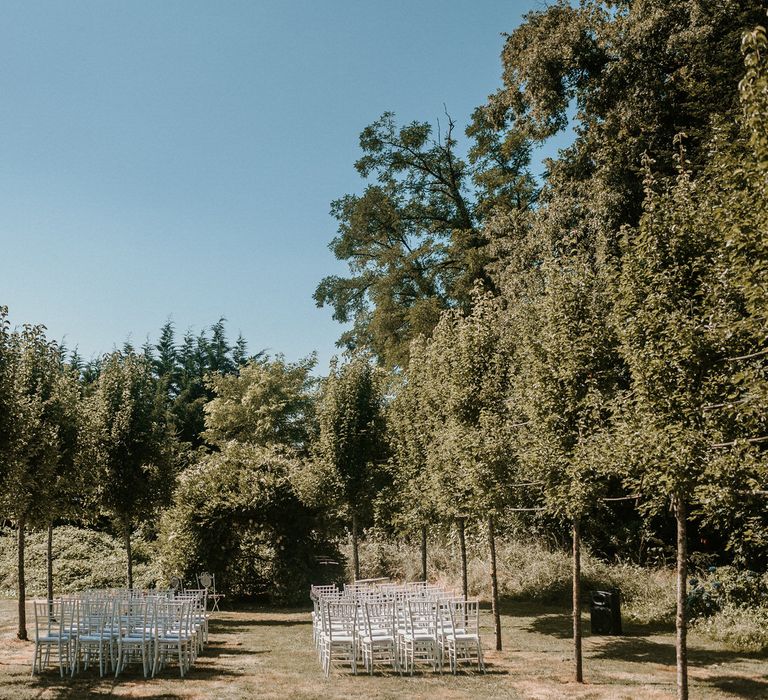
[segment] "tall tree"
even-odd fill
[[[361,133],[360,144],[364,154],[355,165],[362,178],[376,178],[361,195],[348,195],[332,203],[332,213],[339,222],[338,234],[329,245],[336,257],[349,263],[349,277],[327,276],[318,286],[314,296],[319,306],[332,305],[336,320],[355,323],[339,342],[349,347],[370,346],[384,365],[406,367],[409,341],[420,334],[429,334],[444,309],[468,305],[474,283],[480,278],[490,284],[485,267],[488,259],[487,242],[480,229],[482,215],[472,192],[473,169],[458,156],[454,122],[448,117],[446,127],[435,136],[431,124],[416,121],[398,128],[393,114],[388,112]],[[524,147],[511,154],[497,152],[508,180],[524,180],[528,157]],[[473,160],[479,168],[491,160],[479,156]],[[490,184],[490,176],[483,186],[499,190],[500,184]]]
[[[332,366],[329,376],[323,381],[317,411],[319,432],[315,446],[315,461],[317,468],[328,478],[324,488],[333,483],[338,485],[336,499],[351,526],[354,577],[360,578],[358,543],[362,526],[370,516],[376,495],[385,477],[386,445],[384,438],[384,414],[381,376],[365,355],[356,354],[345,364]]]
[[[411,342],[408,365],[405,372],[393,376],[393,386],[389,391],[395,395],[386,408],[387,439],[390,453],[389,466],[392,482],[382,493],[378,505],[378,517],[400,534],[420,534],[421,578],[426,581],[428,577],[428,538],[430,525],[440,520],[428,470],[428,451],[434,438],[433,423],[427,411],[426,375],[423,371],[425,354],[425,343],[423,338],[417,338]]]
[[[67,435],[72,384],[62,372],[58,345],[47,340],[42,326],[25,326],[19,331],[9,333],[6,308],[0,311],[0,382],[0,399],[3,403],[3,436],[0,440],[0,506],[7,517],[16,523],[18,538],[18,638],[27,639],[25,607],[26,592],[24,562],[25,546],[25,531],[28,526],[44,524],[56,513],[56,506],[61,504],[57,470],[62,459],[62,446],[67,452]]]
[[[552,188],[575,192],[577,201],[591,200],[591,207],[572,208],[572,216],[587,211],[616,233],[621,224],[638,222],[643,196],[641,157],[648,152],[660,173],[674,174],[672,139],[679,130],[689,134],[688,155],[694,167],[706,160],[714,114],[735,120],[741,110],[732,88],[743,72],[738,50],[742,34],[764,18],[764,3],[759,0],[729,0],[703,3],[686,0],[654,0],[630,1],[584,0],[576,6],[566,0],[559,0],[544,9],[528,13],[523,23],[509,34],[502,53],[503,87],[493,96],[483,116],[514,143],[522,136],[539,143],[566,127],[572,117],[577,135],[572,146],[550,163],[545,193]]]
[[[708,518],[725,517],[731,527],[738,522],[733,513],[753,508],[756,516],[744,530],[753,534],[765,507],[757,498],[768,477],[765,445],[768,429],[765,418],[766,321],[768,317],[764,281],[768,258],[766,254],[766,171],[768,167],[766,100],[767,69],[765,29],[759,28],[745,36],[747,75],[740,85],[746,113],[742,124],[719,126],[711,148],[712,158],[698,179],[691,171],[681,135],[678,139],[678,176],[670,183],[647,175],[645,212],[636,231],[627,232],[616,323],[633,380],[628,434],[641,448],[638,474],[652,493],[672,501],[676,515],[678,583],[677,634],[678,698],[688,697],[686,635],[687,525],[695,507]]]
[[[428,343],[424,368],[429,379],[425,383],[427,396],[426,411],[433,422],[427,462],[440,511],[457,522],[462,553],[462,584],[466,595],[466,557],[463,531],[466,520],[482,518],[486,525],[491,563],[490,576],[497,649],[501,649],[501,638],[498,584],[496,572],[495,521],[508,503],[508,486],[517,472],[510,433],[510,412],[508,404],[511,377],[514,365],[511,335],[504,332],[500,302],[477,288],[471,312],[464,314],[457,311],[445,313]]]
[[[125,542],[127,558],[127,582],[129,587],[133,587],[133,565],[131,539],[134,527],[158,507],[169,499],[173,484],[173,436],[167,425],[164,406],[158,404],[156,382],[149,362],[139,355],[116,352],[104,358],[94,393],[89,399],[88,417],[95,456],[98,466],[99,499],[104,511],[112,517]]]
[[[513,400],[523,414],[523,423],[518,434],[519,453],[526,481],[540,482],[544,499],[540,505],[556,518],[570,524],[573,548],[573,628],[576,680],[582,683],[580,584],[581,525],[586,515],[595,510],[598,497],[609,485],[594,447],[610,427],[612,404],[619,391],[626,386],[626,373],[618,354],[618,341],[608,321],[611,310],[611,268],[575,229],[560,246],[543,253],[529,296],[512,297],[511,331],[519,338],[519,372],[514,385]]]

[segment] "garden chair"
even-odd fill
[[[72,671],[73,675],[79,668],[80,656],[84,655],[84,669],[88,668],[92,653],[98,657],[100,678],[104,676],[108,660],[112,665],[114,671],[114,645],[116,638],[112,624],[114,605],[112,601],[102,598],[86,598],[81,603],[81,613],[78,632],[74,639],[73,666]]]
[[[136,659],[141,658],[143,673],[145,678],[149,676],[151,654],[153,642],[153,631],[155,606],[149,604],[147,600],[136,598],[125,598],[116,602],[115,629],[117,640],[117,654],[115,674],[116,679],[127,664]]]
[[[438,613],[439,603],[435,600],[406,600],[405,630],[400,637],[401,662],[407,672],[413,673],[415,662],[420,661],[430,664],[434,670],[442,670],[441,648],[438,630]]]
[[[330,675],[330,669],[333,659],[350,662],[353,674],[357,674],[357,657],[358,653],[357,624],[358,607],[356,602],[326,602],[322,608],[323,627],[321,645],[321,660],[326,676]]]
[[[451,672],[456,674],[458,662],[461,659],[471,663],[476,660],[479,670],[485,671],[481,640],[479,632],[479,600],[456,600],[445,603],[448,613],[448,620],[441,634],[441,645],[444,653],[448,656]]]
[[[191,600],[181,600],[179,601],[170,601],[158,603],[157,608],[154,638],[154,656],[152,666],[152,678],[169,660],[176,658],[179,668],[180,676],[183,677],[196,658],[196,642],[192,628]]]
[[[360,643],[364,664],[372,676],[375,662],[379,661],[391,664],[395,670],[400,671],[397,644],[397,633],[395,617],[395,604],[391,602],[366,602],[363,607],[364,615],[365,631],[360,637]]]
[[[220,611],[219,602],[225,595],[217,592],[216,589],[215,575],[210,574],[207,572],[203,572],[197,577],[199,587],[208,590],[208,598],[212,603],[211,612]]]
[[[51,601],[34,601],[35,631],[35,645],[32,669],[32,675],[41,672],[44,666],[48,665],[51,652],[55,653],[61,677],[72,668],[73,641],[77,633],[76,624],[78,613],[78,600],[73,598],[64,598]]]

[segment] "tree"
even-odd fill
[[[743,71],[737,50],[743,33],[758,23],[765,14],[761,0],[730,0],[710,4],[683,0],[646,0],[642,2],[585,0],[576,6],[566,0],[559,0],[544,9],[528,13],[523,23],[508,35],[502,54],[502,86],[490,101],[484,117],[514,143],[522,136],[537,144],[564,128],[573,114],[576,137],[572,146],[564,150],[556,161],[550,162],[544,197],[550,189],[575,192],[578,205],[590,200],[591,206],[570,209],[573,216],[589,212],[617,234],[621,224],[636,224],[642,211],[643,190],[641,160],[645,152],[655,159],[659,173],[674,174],[672,139],[679,130],[689,134],[688,155],[694,169],[707,158],[707,147],[712,134],[712,115],[720,115],[733,121],[739,114],[738,100],[732,89]]]
[[[10,332],[7,320],[7,310],[4,306],[0,311],[0,394],[3,428],[0,444],[0,477],[2,481],[0,505],[4,514],[16,523],[18,536],[18,638],[27,639],[25,607],[25,573],[24,568],[25,532],[26,526],[47,523],[56,515],[65,496],[56,490],[63,486],[60,478],[68,469],[72,445],[68,433],[71,427],[69,413],[77,393],[71,380],[62,370],[58,345],[46,340],[42,326],[24,326],[20,331]]]
[[[322,474],[324,483],[318,484],[322,489],[334,484],[338,486],[335,499],[351,524],[354,577],[360,578],[358,543],[362,523],[370,516],[376,494],[381,489],[385,471],[383,467],[387,457],[384,436],[384,423],[382,378],[366,356],[358,354],[341,366],[334,364],[322,384],[317,408],[318,434],[315,445],[314,468]]]
[[[88,417],[95,460],[98,466],[98,495],[101,507],[112,517],[125,542],[127,558],[127,587],[133,586],[133,566],[131,540],[133,528],[169,498],[173,485],[173,436],[168,427],[164,406],[157,401],[157,390],[150,363],[144,358],[132,353],[115,352],[104,358],[94,392],[88,402]]]
[[[87,452],[84,448],[83,422],[81,394],[77,370],[69,365],[62,363],[60,358],[49,403],[48,419],[56,428],[56,458],[49,478],[44,487],[46,491],[44,498],[47,505],[47,589],[49,603],[53,598],[54,585],[53,578],[53,524],[56,519],[78,517],[88,498],[93,475]]]
[[[287,363],[282,356],[272,359],[252,360],[241,368],[239,374],[210,374],[205,384],[215,397],[205,405],[206,430],[203,435],[208,443],[221,447],[228,441],[248,442],[266,446],[279,445],[290,446],[298,451],[306,450],[313,423],[313,387],[315,382],[310,375],[316,361],[314,355],[296,363]]]
[[[626,373],[618,355],[618,341],[608,321],[611,310],[611,268],[575,229],[558,247],[542,253],[540,264],[531,278],[527,294],[507,299],[511,308],[510,329],[517,337],[519,366],[513,387],[512,400],[522,415],[517,442],[523,481],[541,484],[543,500],[540,506],[558,519],[571,523],[573,554],[573,627],[576,681],[582,683],[580,581],[581,524],[586,515],[596,508],[599,496],[609,488],[610,482],[599,456],[606,431],[610,429],[614,398],[627,383]]]
[[[510,412],[507,400],[510,392],[510,381],[514,368],[512,337],[504,332],[500,302],[477,287],[471,312],[464,314],[457,311],[445,313],[428,342],[422,363],[427,379],[421,381],[426,393],[425,412],[433,423],[427,455],[427,471],[431,476],[437,507],[443,516],[457,522],[461,549],[463,594],[467,596],[466,552],[464,530],[466,519],[482,517],[486,522],[491,565],[490,574],[497,649],[501,649],[499,598],[496,570],[495,521],[508,503],[509,484],[515,480],[517,464],[512,448]]]
[[[329,246],[338,259],[349,262],[350,277],[327,276],[318,286],[314,296],[318,306],[332,305],[335,319],[344,322],[354,321],[353,329],[343,335],[339,343],[351,348],[369,346],[385,365],[406,367],[409,341],[421,334],[429,335],[443,309],[468,305],[474,283],[480,279],[491,285],[485,267],[488,259],[487,242],[480,231],[481,215],[471,192],[473,171],[456,153],[455,125],[449,116],[446,130],[433,137],[433,128],[426,122],[413,122],[398,129],[393,113],[388,112],[362,132],[360,142],[364,154],[355,165],[362,178],[376,178],[376,182],[367,186],[362,195],[348,195],[332,203],[332,213],[339,221],[338,233]],[[529,156],[523,147],[510,154],[497,151],[494,166],[504,167],[506,180],[529,181],[525,172]],[[484,187],[500,189],[489,177],[484,180]],[[475,157],[478,167],[489,163],[491,158]]]
[[[425,343],[423,337],[411,341],[408,366],[403,374],[393,376],[393,398],[386,407],[386,422],[388,446],[390,457],[388,466],[392,482],[383,490],[378,505],[378,517],[400,533],[420,532],[422,579],[428,581],[428,533],[430,525],[440,519],[430,486],[427,457],[430,445],[433,439],[432,422],[426,410],[426,375],[422,372],[425,353]]]
[[[765,335],[766,303],[762,279],[768,266],[765,246],[766,196],[766,85],[765,32],[761,27],[745,37],[748,73],[741,85],[746,114],[742,125],[720,125],[712,144],[712,156],[699,179],[692,175],[681,135],[678,139],[678,176],[670,183],[647,175],[645,212],[637,229],[627,233],[616,323],[633,380],[627,433],[642,449],[636,470],[649,492],[672,501],[676,514],[678,583],[677,631],[678,698],[687,698],[686,592],[687,576],[687,524],[694,508],[711,521],[719,518],[734,526],[734,513],[748,511],[768,476],[765,448]],[[745,528],[749,540],[760,529],[758,515]],[[759,504],[754,513],[765,514]]]
[[[327,527],[321,510],[303,503],[294,482],[305,458],[314,424],[314,380],[310,374],[315,362],[314,356],[291,364],[280,356],[249,361],[237,375],[209,374],[208,387],[214,397],[205,407],[205,438],[213,450],[199,453],[194,463],[181,473],[171,508],[165,513],[161,529],[163,556],[170,570],[188,575],[202,567],[216,571],[222,586],[232,593],[252,596],[269,589],[271,597],[280,603],[301,599],[317,570],[313,563],[318,551],[334,552],[326,537]]]

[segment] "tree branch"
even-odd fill
[[[745,442],[750,444],[763,442],[768,441],[768,436],[763,436],[761,437],[747,438],[743,440],[736,440],[728,442],[713,444],[710,448],[720,448],[731,447],[736,445],[740,442]]]
[[[726,358],[726,361],[731,362],[747,360],[756,358],[768,355],[768,348],[760,351],[740,356],[730,358]]]

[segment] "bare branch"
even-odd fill
[[[763,436],[761,437],[748,438],[741,440],[736,440],[728,442],[714,444],[710,446],[713,448],[722,448],[735,446],[741,442],[744,442],[752,444],[757,443],[768,441],[768,436]]]
[[[730,358],[726,358],[726,361],[731,362],[747,360],[756,358],[768,355],[768,348],[760,351],[740,356]]]
[[[543,507],[532,507],[530,508],[509,508],[505,510],[513,512],[533,512],[542,511],[546,509]]]
[[[721,408],[732,407],[746,403],[747,403],[748,399],[747,398],[743,398],[735,401],[725,402],[714,404],[707,404],[702,407],[702,411],[708,411],[717,409]]]

